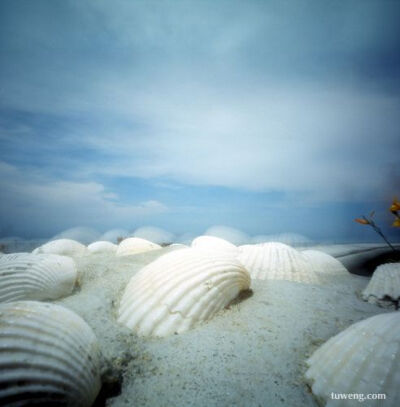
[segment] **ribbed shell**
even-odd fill
[[[360,406],[360,402],[356,400],[331,400],[331,393],[364,394],[382,393],[386,394],[386,400],[369,400],[364,404],[370,407],[375,406],[396,407],[400,406],[400,312],[393,312],[372,317],[352,325],[348,328],[330,339],[318,349],[314,353],[307,361],[309,368],[305,374],[306,378],[312,385],[312,391],[318,398],[326,401],[326,406],[340,406],[344,407],[355,406]]]
[[[200,249],[205,251],[218,253],[223,254],[227,254],[237,256],[239,253],[237,246],[221,238],[216,237],[212,236],[199,236],[192,241],[191,246],[193,248]]]
[[[400,263],[390,263],[378,266],[365,290],[363,291],[362,296],[366,301],[370,297],[374,297],[380,299],[389,298],[396,301],[400,299]]]
[[[100,353],[96,338],[93,332],[83,319],[71,311],[59,305],[30,301],[22,301],[0,305],[0,406],[24,406],[28,405],[47,406],[63,405],[84,407],[91,406],[100,389]]]
[[[68,257],[64,256],[46,254],[15,253],[0,256],[0,302],[7,302],[19,300],[40,300],[57,299],[68,295],[73,291],[77,276],[77,272],[74,260]]]
[[[133,237],[131,238],[127,238],[120,242],[117,249],[116,255],[118,256],[131,255],[149,251],[159,249],[161,249],[161,246],[142,238]]]
[[[317,284],[321,281],[308,260],[297,250],[281,243],[273,242],[257,245],[248,245],[240,246],[240,254],[238,258],[249,272],[252,278],[266,280],[264,279],[285,280],[313,284]]]
[[[229,304],[241,291],[250,288],[250,277],[248,273],[238,261],[230,257],[214,255],[207,255],[202,251],[196,249],[188,248],[171,252],[162,256],[139,271],[129,282],[124,293],[119,310],[119,321],[139,334],[146,336],[164,336],[185,331],[193,327],[196,323],[210,319],[214,314]]]
[[[93,243],[92,243],[87,247],[89,252],[94,253],[116,253],[118,247],[117,245],[107,241],[98,241]]]
[[[328,254],[318,250],[305,250],[301,252],[305,257],[313,266],[316,272],[321,274],[328,275],[349,275],[349,272],[341,262],[332,256]]]
[[[58,239],[49,242],[37,248],[32,251],[33,254],[54,254],[72,256],[77,256],[84,255],[87,250],[86,246],[76,241],[69,239]]]

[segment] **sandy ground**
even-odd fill
[[[125,285],[139,269],[171,249],[167,248],[143,254],[118,258],[111,255],[88,255],[77,260],[80,276],[80,288],[71,296],[56,302],[74,310],[86,320],[98,337],[105,359],[103,370],[106,381],[122,380],[121,393],[114,397],[98,401],[98,405],[156,407],[223,406],[317,406],[316,402],[303,379],[306,359],[319,345],[354,322],[388,311],[360,300],[356,294],[367,285],[369,278],[355,275],[331,278],[324,285],[316,286],[284,281],[252,281],[252,294],[221,312],[215,318],[188,332],[161,339],[147,339],[138,337],[116,322],[115,313]]]

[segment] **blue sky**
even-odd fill
[[[74,226],[87,226],[103,231],[116,227],[131,230],[144,225],[156,225],[177,234],[190,232],[198,235],[214,224],[238,228],[250,235],[296,232],[317,240],[361,240],[374,238],[373,233],[354,223],[353,218],[375,208],[381,225],[389,225],[388,203],[400,190],[399,154],[400,150],[400,1],[350,1],[332,2],[310,1],[42,1],[3,0],[0,4],[0,236],[47,237]],[[387,232],[395,238],[399,233],[387,227]]]

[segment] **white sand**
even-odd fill
[[[125,285],[139,269],[170,249],[166,248],[132,256],[118,257],[108,254],[95,254],[76,259],[81,277],[81,289],[71,296],[56,302],[71,308],[84,318],[94,330],[101,344],[104,356],[109,362],[109,376],[123,374],[122,394],[108,400],[108,406],[174,407],[185,406],[275,406],[317,406],[316,402],[303,380],[306,359],[316,347],[354,322],[388,311],[360,300],[355,293],[363,290],[368,282],[368,278],[354,275],[335,277],[322,286],[315,286],[283,281],[252,280],[253,295],[223,311],[212,320],[186,333],[161,339],[146,339],[138,337],[116,322],[115,313]]]

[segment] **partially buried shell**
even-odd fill
[[[0,257],[0,302],[7,302],[19,300],[40,300],[57,299],[69,295],[72,291],[76,282],[77,274],[76,267],[73,259],[65,256],[53,255],[38,255],[27,253],[16,253],[4,255]]]
[[[188,248],[169,253],[159,258],[142,269],[131,279],[126,288],[119,309],[119,321],[139,334],[147,336],[164,336],[185,331],[193,327],[196,323],[210,319],[214,314],[225,307],[238,295],[240,291],[248,289],[250,285],[250,275],[238,261],[227,256],[207,255],[203,252],[192,248]]]
[[[86,246],[74,240],[68,239],[58,239],[49,242],[37,248],[32,251],[33,254],[54,254],[72,256],[80,256],[85,254],[87,250]]]
[[[238,248],[233,244],[221,238],[210,236],[203,235],[196,238],[192,241],[191,246],[193,248],[203,250],[207,252],[224,254],[234,256],[238,256]]]
[[[118,247],[117,245],[107,241],[97,241],[92,243],[87,247],[89,252],[92,253],[116,253]]]
[[[313,266],[316,272],[322,275],[349,275],[349,272],[341,262],[332,256],[322,251],[316,250],[305,250],[301,252],[305,257]]]
[[[238,258],[249,272],[252,278],[259,279],[264,279],[285,280],[303,283],[318,284],[320,281],[311,264],[299,251],[285,244],[274,242],[255,245],[245,245],[240,247],[240,254]]]
[[[116,254],[118,256],[132,255],[157,249],[161,249],[161,246],[155,243],[149,241],[145,239],[134,237],[128,238],[121,241],[118,246]]]
[[[378,266],[373,275],[369,283],[361,295],[367,301],[375,302],[375,299],[379,300],[388,299],[394,301],[399,301],[400,297],[400,263],[389,263]]]
[[[101,386],[100,375],[100,356],[99,347],[94,333],[84,320],[73,312],[59,305],[30,301],[22,301],[0,305],[0,406],[23,406],[27,405],[46,406],[78,406],[82,407],[91,406],[97,395]]]
[[[309,368],[305,375],[307,380],[312,386],[312,390],[319,400],[326,402],[326,406],[360,406],[360,401],[356,399],[332,399],[331,394],[356,394],[365,396],[369,394],[386,394],[386,400],[371,399],[364,405],[373,406],[398,407],[400,403],[400,312],[393,312],[375,316],[352,325],[348,328],[330,339],[326,343],[316,350],[312,356],[307,361]]]

